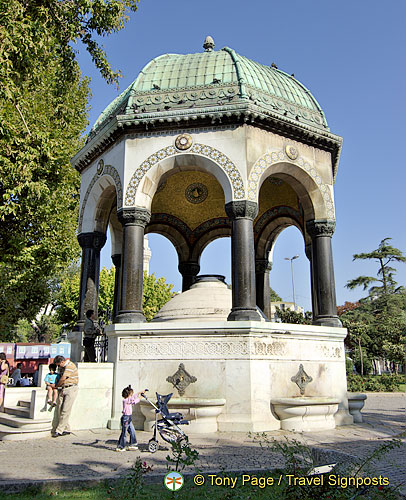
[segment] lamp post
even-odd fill
[[[299,255],[296,255],[291,258],[284,258],[285,260],[290,261],[291,265],[292,284],[293,294],[294,311],[296,312],[295,294],[294,281],[293,262],[295,259],[299,258]]]

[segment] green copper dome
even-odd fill
[[[203,46],[207,49],[202,53],[188,54],[165,54],[154,59],[145,66],[133,83],[107,107],[99,117],[92,129],[89,139],[112,119],[116,117],[128,124],[135,123],[178,121],[185,118],[196,119],[197,114],[208,113],[208,117],[229,116],[239,110],[242,104],[249,104],[251,110],[283,121],[290,122],[295,126],[329,131],[323,111],[311,93],[292,76],[272,66],[265,66],[238,54],[228,46],[218,51],[211,50],[215,46],[209,36]]]

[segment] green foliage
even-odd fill
[[[271,498],[280,499],[299,499],[304,500],[329,499],[352,500],[356,498],[367,498],[371,500],[386,499],[395,500],[399,498],[395,485],[370,485],[369,478],[377,476],[370,470],[372,465],[380,462],[385,455],[393,449],[401,446],[401,441],[397,439],[390,440],[375,448],[368,456],[359,459],[348,455],[342,456],[338,455],[333,461],[330,454],[327,459],[322,450],[318,450],[298,441],[287,438],[283,441],[277,441],[264,433],[255,435],[254,440],[270,452],[282,455],[284,462],[284,466],[273,471],[272,475],[276,478],[275,484],[279,485],[280,480],[280,490]],[[322,484],[312,485],[305,481],[297,482],[289,481],[287,476],[298,478],[314,478],[311,470],[320,465],[325,465],[331,461],[338,462],[330,474],[324,474]],[[337,476],[346,480],[346,487],[337,484]]]
[[[181,439],[171,442],[171,455],[167,455],[166,459],[167,461],[167,470],[174,470],[178,472],[183,471],[185,467],[194,465],[198,458],[199,454],[196,449],[192,449],[189,443],[188,437],[186,435]]]
[[[281,302],[282,300],[282,299],[270,286],[270,301],[273,302]]]
[[[301,324],[312,324],[312,312],[306,311],[304,315],[301,313],[287,309],[283,310],[276,306],[276,316],[280,319],[282,323]]]
[[[366,391],[373,392],[393,392],[399,390],[399,385],[404,381],[404,377],[400,376],[391,376],[386,374],[373,376],[362,377],[361,375],[352,374],[347,376],[347,387],[349,392],[362,392]]]
[[[353,254],[353,260],[374,260],[380,265],[377,274],[378,277],[360,276],[347,282],[347,288],[353,289],[361,285],[365,291],[371,284],[380,283],[380,285],[375,285],[368,289],[370,297],[376,297],[389,294],[399,290],[396,289],[396,282],[394,278],[395,269],[389,265],[392,262],[397,262],[406,263],[406,257],[400,250],[388,244],[388,242],[392,238],[385,238],[380,243],[378,249],[372,251],[367,253]]]
[[[70,1],[50,0],[46,2],[30,0],[11,0],[2,2],[0,13],[0,258],[0,336],[6,338],[20,318],[33,320],[42,306],[49,302],[51,293],[49,282],[51,277],[57,275],[80,255],[75,233],[78,216],[79,190],[79,174],[70,166],[70,159],[84,143],[81,136],[87,124],[87,105],[90,94],[88,81],[81,76],[72,44],[79,41],[85,46],[103,77],[109,82],[117,82],[119,74],[112,70],[95,36],[105,36],[122,28],[128,11],[136,9],[137,0],[80,0]]]
[[[128,500],[136,498],[143,493],[144,485],[144,476],[153,470],[153,466],[148,466],[147,463],[142,461],[140,457],[138,457],[128,473],[123,478],[119,483],[118,486],[109,488],[109,493],[116,498]]]
[[[164,277],[156,278],[154,273],[149,275],[144,271],[143,292],[143,312],[148,322],[151,321],[154,316],[174,295],[172,291],[173,285],[167,283]]]

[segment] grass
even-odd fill
[[[297,487],[288,489],[282,485],[278,486],[278,477],[275,478],[275,483],[270,486],[261,487],[249,484],[243,486],[241,476],[229,475],[228,477],[233,478],[237,477],[236,487],[210,485],[210,479],[206,477],[205,486],[196,486],[193,482],[193,476],[185,477],[185,483],[182,489],[176,492],[172,492],[166,489],[163,484],[163,473],[161,483],[146,484],[141,491],[133,495],[129,494],[128,498],[147,500],[175,500],[205,499],[216,500],[266,500],[291,500],[300,498],[304,500],[313,499],[324,500],[331,497],[337,500],[348,498],[338,486],[334,495],[319,486],[308,487],[304,490]],[[1,497],[5,500],[53,500],[58,499],[81,500],[110,500],[123,498],[120,491],[119,486],[102,485],[90,488],[66,491],[51,489],[39,492],[32,489],[22,493],[5,495]],[[360,499],[387,499],[386,492],[374,488],[365,496],[361,494]],[[271,474],[251,476],[258,479],[262,477],[270,478]],[[394,499],[393,495],[388,498]]]

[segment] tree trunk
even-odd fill
[[[363,356],[361,343],[361,339],[359,337],[358,341],[360,354],[361,370],[361,376],[364,376],[363,359]]]

